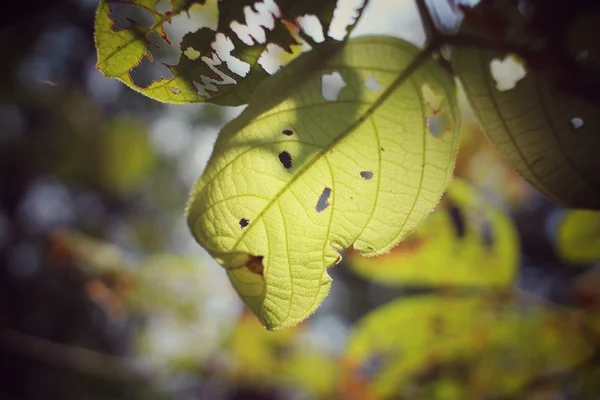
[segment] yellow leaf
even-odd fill
[[[225,268],[235,289],[267,328],[276,330],[292,326],[312,314],[328,293],[332,281],[325,269],[340,260],[339,251],[351,246],[363,255],[374,256],[387,252],[422,222],[439,201],[451,178],[457,147],[459,122],[454,83],[450,75],[432,60],[428,60],[405,80],[400,75],[421,51],[413,45],[398,39],[374,36],[354,39],[342,44],[327,44],[301,56],[260,86],[247,109],[222,130],[206,169],[196,185],[187,208],[188,223],[195,237]],[[423,93],[425,88],[444,98],[440,109],[432,110]],[[443,116],[443,129],[430,133],[428,119]]]
[[[572,210],[566,212],[559,223],[557,230],[556,246],[559,257],[568,263],[577,264],[589,264],[594,262],[600,260],[600,213],[591,211],[581,210]]]

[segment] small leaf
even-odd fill
[[[501,210],[486,202],[479,193],[466,182],[455,178],[451,183],[445,196],[438,207],[419,228],[389,253],[375,258],[363,258],[353,251],[349,252],[347,263],[358,274],[384,285],[465,285],[506,286],[512,284],[518,264],[519,245],[516,230],[511,221]]]
[[[452,64],[464,88],[467,98],[486,134],[519,173],[538,190],[557,203],[568,207],[600,209],[600,158],[597,153],[600,146],[600,137],[597,133],[600,122],[600,105],[598,91],[591,90],[599,85],[597,69],[573,65],[572,69],[566,69],[565,65],[572,65],[576,58],[565,59],[563,43],[553,43],[551,38],[538,38],[537,42],[542,49],[522,47],[533,54],[527,61],[526,72],[514,66],[514,57],[510,54],[493,50],[484,50],[468,47],[458,47],[452,51]],[[600,14],[592,13],[572,22],[568,32],[564,32],[570,38],[569,52],[579,45],[577,38],[584,38],[595,51],[600,44],[597,37],[588,33],[600,22]],[[471,13],[500,2],[507,9],[496,13],[503,16],[516,28],[511,31],[514,39],[522,31],[522,41],[530,35],[522,26],[524,18],[517,9],[517,2],[497,1],[483,1]],[[513,79],[507,83],[505,77],[497,76],[499,67],[512,59]],[[467,19],[462,33],[468,33],[473,29],[474,22]]]
[[[328,44],[301,56],[259,87],[250,105],[239,117],[223,128],[206,169],[196,185],[187,208],[188,223],[196,239],[225,267],[233,285],[246,303],[269,329],[282,329],[297,323],[315,311],[326,295],[332,283],[325,269],[339,261],[339,251],[352,245],[362,255],[373,256],[387,252],[422,222],[439,200],[450,180],[457,151],[459,120],[454,83],[450,75],[430,59],[403,82],[397,79],[421,50],[399,39],[376,36],[350,40],[344,44]],[[436,112],[447,116],[446,132],[437,138],[428,133],[426,119],[433,111],[421,92],[425,86],[443,99]],[[338,71],[346,84],[336,102],[325,99],[322,92],[322,77]],[[262,256],[263,274],[254,274],[246,265],[256,256]],[[366,88],[365,83],[371,78],[376,79],[383,87],[379,93]],[[240,218],[247,218],[252,222],[242,230],[239,225]],[[281,160],[282,151],[290,155],[290,164]],[[294,132],[291,136],[280,134],[287,130]]]
[[[204,1],[172,0],[172,11],[158,12],[156,8],[158,0],[100,0],[96,14],[95,35],[98,58],[97,68],[107,76],[119,79],[131,88],[156,100],[172,103],[210,102],[215,104],[237,106],[248,102],[257,85],[270,75],[260,63],[261,57],[276,48],[292,55],[300,46],[300,37],[308,35],[298,23],[298,19],[308,15],[316,18],[327,43],[335,40],[327,35],[336,9],[337,0],[311,0],[299,2],[292,0],[277,0],[270,5],[256,0],[208,2]],[[150,50],[163,46],[168,47],[173,45],[164,29],[164,23],[170,23],[175,16],[201,6],[203,11],[218,7],[218,22],[215,30],[205,27],[185,35],[180,45],[180,59],[177,65],[165,65],[174,76],[164,77],[146,87],[140,87],[132,80],[130,73],[145,57],[153,61]],[[153,21],[148,27],[133,22],[130,27],[117,30],[114,26],[117,22],[110,17],[112,3],[123,3],[150,14]],[[262,16],[261,25],[251,26],[265,33],[263,38],[253,32],[245,42],[231,24],[248,28],[246,18],[249,12]],[[230,66],[234,64],[243,65],[248,70],[244,73]],[[223,40],[233,47],[225,55]],[[160,38],[160,43],[153,43],[149,36]],[[362,13],[366,2],[357,9],[358,16]],[[347,33],[354,27],[352,23]]]
[[[565,261],[572,264],[590,264],[600,260],[600,213],[586,210],[572,210],[566,212],[559,223],[557,230],[556,245],[558,256]]]

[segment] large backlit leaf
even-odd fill
[[[600,157],[596,156],[600,143],[600,96],[591,89],[600,82],[600,72],[598,58],[600,43],[597,35],[588,35],[600,21],[600,12],[565,17],[572,18],[563,36],[565,42],[554,43],[553,38],[537,37],[523,26],[529,27],[527,13],[521,13],[515,1],[494,0],[482,2],[467,14],[474,15],[486,7],[492,8],[497,21],[505,21],[495,30],[488,26],[490,32],[506,32],[505,36],[490,38],[504,41],[520,36],[522,48],[532,54],[528,65],[518,65],[523,62],[506,52],[465,47],[453,49],[452,64],[459,77],[471,105],[486,134],[508,159],[515,169],[541,192],[558,203],[571,207],[600,209]],[[466,18],[463,33],[472,33],[477,20]],[[490,40],[479,30],[475,34]]]
[[[600,260],[600,213],[586,210],[572,210],[565,213],[558,225],[556,235],[556,247],[559,257],[568,263],[577,264],[589,264],[594,262]]]
[[[499,209],[483,199],[481,195],[465,181],[454,179],[440,205],[415,232],[389,253],[375,258],[364,258],[351,250],[347,263],[360,275],[386,285],[410,284],[443,285],[479,285],[504,286],[512,283],[518,260],[518,239],[512,221]]]
[[[532,379],[567,369],[593,355],[593,347],[586,339],[576,316],[537,305],[519,305],[515,302],[484,297],[458,298],[439,296],[420,296],[392,302],[373,312],[360,321],[351,335],[343,365],[342,381],[343,399],[389,399],[393,393],[399,398],[458,399],[478,399],[508,395]],[[430,385],[446,380],[446,388],[435,387],[432,394]]]
[[[156,100],[173,103],[209,102],[221,105],[237,105],[246,104],[258,84],[269,75],[260,62],[261,57],[277,48],[288,53],[300,47],[299,35],[307,35],[298,24],[298,18],[310,16],[318,19],[325,41],[335,41],[328,34],[336,6],[337,0],[277,0],[271,3],[258,0],[228,1],[203,1],[172,0],[170,11],[157,11],[158,0],[100,0],[96,17],[96,44],[98,52],[98,68],[107,76],[119,79],[131,88]],[[167,65],[172,75],[153,82],[147,87],[140,87],[132,80],[130,73],[145,57],[153,61],[151,53],[155,48],[173,46],[164,29],[164,23],[170,23],[177,14],[193,11],[213,12],[218,8],[218,22],[215,30],[205,26],[184,36],[180,46],[180,57],[178,65]],[[132,21],[130,27],[115,29],[116,22],[111,15],[111,3],[127,4],[135,11],[146,14],[152,21],[148,26]],[[263,17],[260,23],[253,24],[246,20],[252,13]],[[247,39],[240,33],[249,30]],[[362,13],[362,6],[357,12]]]
[[[247,304],[269,329],[281,329],[295,324],[314,312],[328,292],[331,281],[325,269],[341,260],[337,251],[352,246],[362,254],[372,256],[386,253],[422,222],[439,200],[451,178],[458,141],[458,120],[454,82],[447,72],[433,61],[428,61],[400,84],[391,85],[420,51],[415,46],[398,39],[383,37],[365,37],[342,44],[330,44],[303,55],[261,85],[248,108],[222,130],[207,168],[195,187],[187,209],[188,222],[195,237],[225,268],[235,288]],[[341,90],[330,82],[331,78],[343,84]]]

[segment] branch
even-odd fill
[[[416,0],[416,3],[426,36],[426,43],[433,43],[437,42],[441,34],[437,29],[434,22],[425,0]]]
[[[0,348],[7,352],[34,359],[49,365],[112,380],[130,382],[150,381],[156,378],[157,374],[148,364],[135,359],[122,358],[86,349],[62,344],[11,330],[0,331]]]

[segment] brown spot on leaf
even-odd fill
[[[246,264],[245,267],[251,272],[262,276],[263,274],[264,269],[263,262],[263,256],[250,256],[250,258]]]

